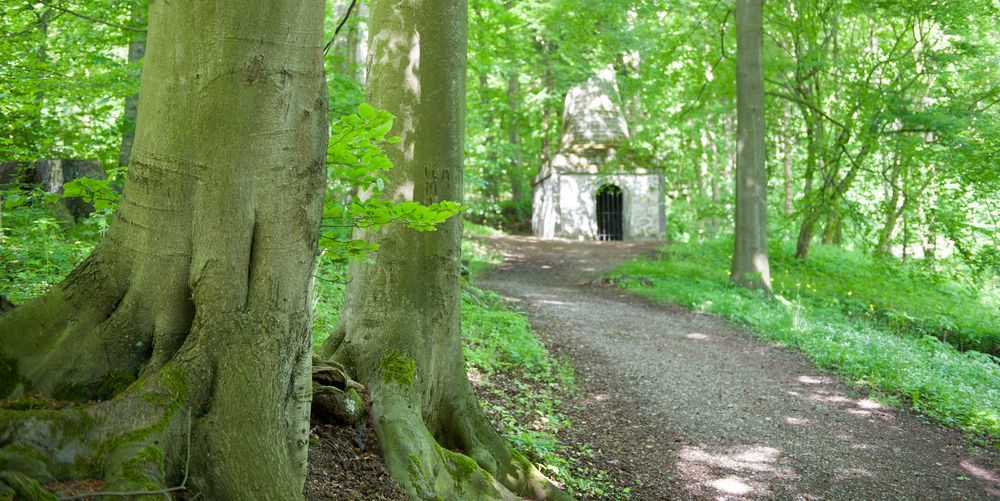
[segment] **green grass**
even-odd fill
[[[72,226],[57,219],[41,208],[22,207],[15,210],[3,212],[3,227],[0,231],[0,294],[7,296],[14,304],[21,304],[46,291],[61,280],[74,266],[91,252],[100,236],[94,225],[85,224]]]
[[[730,285],[728,278],[731,241],[722,240],[701,244],[679,244],[666,247],[658,260],[640,260],[624,263],[615,272],[630,278],[622,281],[627,288],[654,299],[713,313],[748,326],[759,337],[801,349],[819,366],[832,368],[847,378],[890,400],[900,400],[945,424],[1000,439],[1000,358],[975,351],[962,351],[933,334],[939,325],[958,326],[976,339],[991,336],[997,319],[992,295],[979,296],[955,284],[904,265],[831,248],[817,247],[804,264],[793,260],[789,246],[779,245],[772,249],[771,266],[776,295],[774,299]],[[639,285],[638,277],[652,278],[652,285]]]

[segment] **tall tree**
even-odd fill
[[[35,394],[90,403],[54,410],[0,410],[4,464],[28,466],[37,478],[104,478],[109,491],[151,491],[181,484],[206,499],[295,499],[301,497],[305,471],[310,393],[310,326],[309,294],[322,209],[328,129],[322,54],[322,0],[152,2],[136,134],[124,199],[108,235],[79,267],[51,292],[0,317],[0,396],[15,398]],[[37,461],[17,461],[28,450]]]
[[[767,177],[765,159],[764,82],[762,64],[763,14],[763,0],[737,0],[735,11],[737,38],[737,155],[735,225],[735,245],[730,279],[744,287],[771,289],[768,255],[767,226]]]
[[[484,499],[524,497],[553,499],[563,497],[522,455],[516,453],[501,439],[481,410],[468,380],[461,345],[461,317],[459,288],[461,221],[454,217],[432,233],[416,233],[394,225],[363,235],[380,246],[371,263],[354,263],[350,268],[344,306],[337,328],[322,348],[323,354],[342,366],[368,388],[372,399],[372,418],[390,473],[414,499]],[[369,103],[397,115],[396,125],[401,141],[386,151],[395,166],[386,177],[386,192],[402,203],[414,201],[426,204],[462,198],[467,6],[464,0],[420,0],[403,3],[375,0],[371,9],[371,67],[366,85]]]

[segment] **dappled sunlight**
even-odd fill
[[[786,423],[796,426],[801,426],[806,427],[810,425],[811,421],[806,418],[792,417],[790,416],[785,418]]]
[[[726,448],[717,448],[686,446],[678,452],[678,470],[684,483],[684,488],[694,496],[721,499],[733,499],[745,496],[757,498],[766,497],[773,494],[771,486],[776,483],[785,484],[798,477],[794,470],[783,462],[781,451],[775,447],[759,446],[738,446]]]
[[[749,494],[753,490],[751,486],[739,478],[734,476],[723,478],[709,482],[708,485],[725,494],[742,495]]]
[[[884,407],[883,405],[877,402],[873,401],[869,399],[863,399],[855,402],[857,406],[862,408],[871,410],[878,409],[883,409]]]
[[[552,300],[539,300],[540,303],[544,304],[560,306],[571,306],[571,304],[564,301]]]
[[[852,401],[848,397],[839,394],[822,391],[817,391],[810,395],[810,400],[826,403],[842,403]]]
[[[610,400],[611,396],[608,394],[603,393],[599,393],[591,396],[583,400],[583,405],[592,405]]]
[[[471,384],[477,387],[483,378],[483,375],[479,371],[474,368],[467,368],[467,377]]]
[[[832,389],[823,389],[823,385],[833,384],[833,380],[829,377],[804,375],[797,378],[798,382],[807,386],[802,391],[790,390],[786,391],[787,394],[814,402],[825,404],[838,408],[848,414],[864,419],[878,419],[882,421],[891,421],[895,419],[895,415],[892,409],[870,398],[853,398],[839,391]]]
[[[698,333],[690,333],[684,336],[684,337],[688,339],[699,340],[704,340],[709,339],[709,336],[704,334]]]
[[[969,475],[983,481],[997,484],[996,488],[1000,488],[1000,475],[996,472],[980,466],[969,460],[962,460],[959,464]]]
[[[865,398],[858,399],[849,397],[838,392],[833,392],[822,390],[817,390],[810,393],[806,398],[811,401],[835,406],[849,414],[863,418],[877,418],[884,421],[892,421],[895,417],[893,411],[889,408],[869,399]],[[796,394],[796,396],[801,396],[801,394]]]
[[[416,96],[421,96],[420,71],[420,36],[419,32],[414,32],[411,36],[410,44],[409,59],[405,72],[404,85],[409,92]]]
[[[414,184],[412,180],[407,180],[400,183],[393,190],[392,196],[393,200],[402,201],[414,200]]]

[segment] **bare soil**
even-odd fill
[[[505,253],[505,264],[481,278],[480,285],[495,290],[528,314],[551,350],[572,360],[580,392],[563,409],[574,424],[560,439],[578,445],[580,461],[608,472],[620,490],[606,494],[609,499],[801,499],[805,500],[910,499],[928,500],[1000,498],[997,452],[978,447],[964,434],[938,427],[907,409],[891,408],[866,397],[861,386],[849,385],[811,365],[801,353],[759,341],[725,320],[676,307],[654,304],[598,280],[621,260],[655,253],[659,242],[580,242],[519,237],[494,237],[486,239]]]

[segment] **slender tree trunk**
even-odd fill
[[[35,107],[32,111],[32,118],[28,141],[26,143],[36,149],[46,142],[44,117],[45,97],[45,85],[46,79],[42,78],[38,83],[38,88],[34,95]],[[49,24],[53,16],[53,9],[46,7],[41,13],[35,12],[38,33],[40,39],[35,54],[37,68],[44,72],[48,64],[48,44]],[[38,156],[44,155],[47,151],[37,151]]]
[[[837,245],[840,241],[842,233],[842,216],[839,204],[830,207],[827,212],[826,217],[826,223],[824,227],[824,231],[822,237],[823,244],[830,245]]]
[[[885,206],[885,217],[882,229],[880,231],[876,247],[879,252],[888,254],[890,250],[890,241],[900,215],[905,208],[905,204],[900,205],[901,191],[899,184],[899,180],[903,161],[897,149],[889,181],[889,185],[890,195],[887,200]]]
[[[33,393],[94,403],[59,410],[37,411],[0,410],[0,426],[6,444],[39,451],[49,474],[63,478],[105,478],[107,491],[154,490],[186,482],[189,495],[206,499],[300,499],[305,475],[311,382],[309,285],[313,274],[326,175],[327,103],[322,61],[322,0],[291,0],[284,2],[175,0],[151,4],[146,63],[143,71],[135,142],[124,197],[109,233],[86,260],[49,293],[0,317],[0,396],[17,397]]]
[[[541,142],[541,151],[540,166],[546,165],[552,158],[551,138],[552,120],[553,110],[547,100],[542,105],[542,116],[541,125],[542,129]],[[546,94],[548,96],[555,93],[555,87],[553,71],[547,52],[544,58],[545,62],[545,73],[543,81]],[[549,49],[543,48],[544,52]]]
[[[763,33],[762,22],[763,0],[736,0],[737,52],[737,149],[735,239],[731,278],[736,283],[748,288],[771,290],[771,281],[768,261],[766,171],[763,71],[762,66],[762,43]]]
[[[521,142],[519,126],[520,122],[520,85],[516,72],[508,78],[507,92],[509,119],[507,124],[508,128],[508,141],[511,147],[511,156],[507,171],[510,184],[513,201],[518,202],[529,196],[526,189],[520,152]]]
[[[129,95],[125,98],[124,111],[122,118],[122,140],[118,162],[119,166],[128,165],[132,152],[135,136],[135,130],[139,97],[138,93]],[[129,74],[132,79],[139,80],[142,71],[137,67],[145,55],[146,33],[142,32],[136,32],[130,41],[128,51],[128,63],[134,70]],[[146,25],[147,0],[132,0],[130,4],[130,26],[137,27],[142,27]]]
[[[564,497],[522,456],[514,452],[500,438],[481,411],[466,374],[461,343],[461,319],[459,279],[461,222],[456,216],[431,233],[419,233],[396,225],[363,235],[381,246],[372,263],[353,263],[340,321],[321,351],[346,369],[371,392],[373,421],[390,473],[414,499],[472,499]],[[371,12],[371,60],[378,62],[378,71],[371,72],[367,87],[368,101],[397,115],[396,128],[402,141],[386,150],[395,167],[387,173],[386,191],[398,201],[411,200],[423,203],[462,199],[467,5],[464,0],[419,0],[402,5],[388,0],[374,0]]]
[[[783,150],[784,170],[784,208],[786,217],[791,217],[794,213],[794,197],[793,158],[795,145],[791,133],[792,116],[790,103],[786,103],[785,110],[785,134]]]

